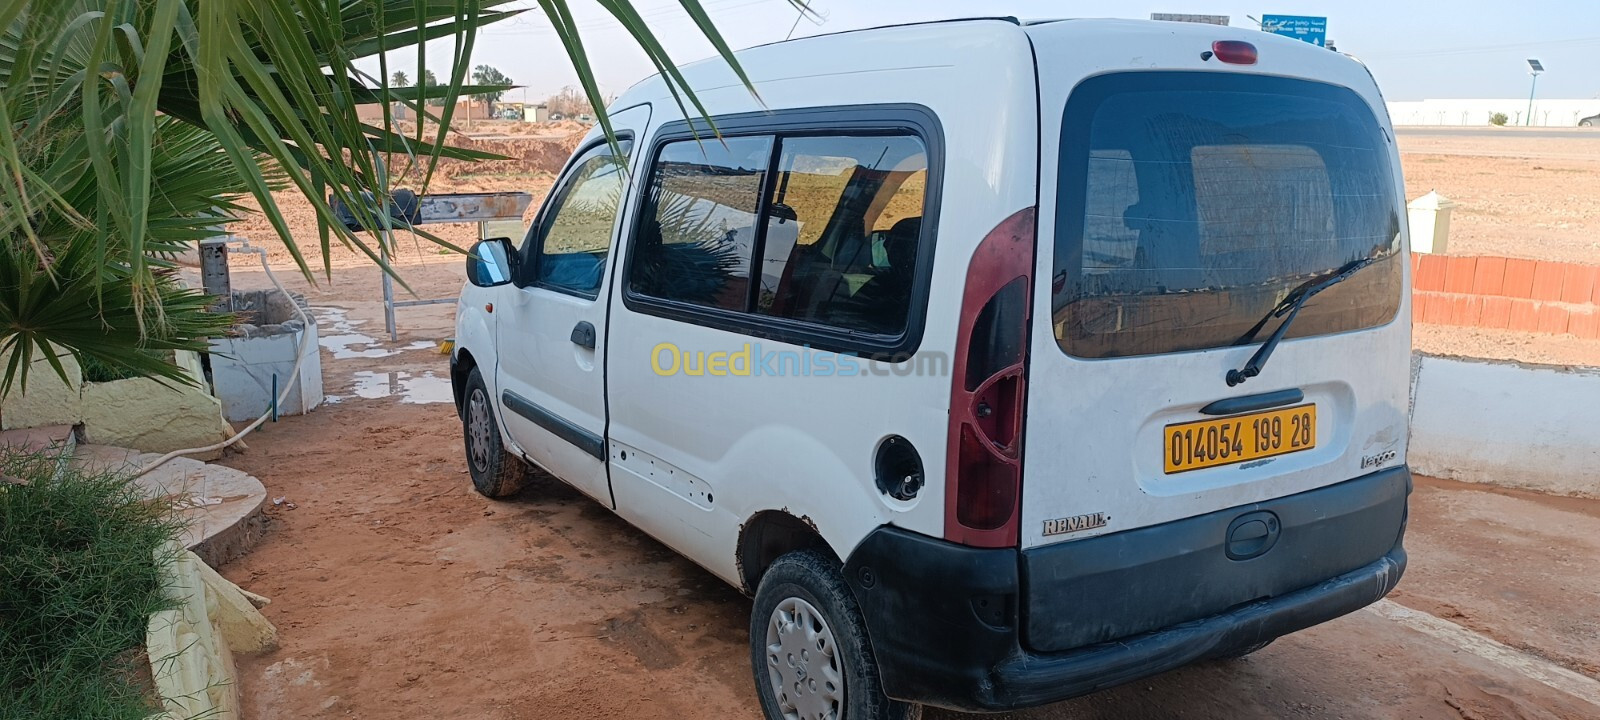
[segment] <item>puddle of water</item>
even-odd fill
[[[424,340],[414,341],[402,347],[396,348],[384,347],[380,340],[359,331],[365,321],[349,319],[347,310],[330,307],[316,307],[312,310],[319,320],[319,345],[329,351],[335,359],[380,358],[393,356],[405,351],[437,348],[435,342]]]
[[[356,330],[365,322],[350,319],[346,310],[338,308],[324,307],[317,307],[313,309],[318,318],[319,332],[319,345],[329,351],[335,359],[380,358],[398,354],[400,350],[380,347],[378,340]]]
[[[376,372],[358,371],[353,374],[354,384],[353,391],[356,396],[367,399],[378,399],[398,396],[401,402],[410,404],[453,403],[452,390],[448,378],[438,376],[432,371],[426,371],[419,376],[403,371]]]

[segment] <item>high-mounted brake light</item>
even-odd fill
[[[1010,216],[991,231],[974,252],[968,270],[953,361],[946,475],[945,539],[976,547],[1014,547],[1019,541],[1019,506],[1022,476],[1021,454],[1026,382],[1026,357],[1036,216],[1036,209],[1029,207]]]
[[[1256,64],[1258,57],[1257,48],[1249,42],[1234,40],[1213,41],[1212,51],[1216,58],[1223,62],[1232,64],[1251,65]]]

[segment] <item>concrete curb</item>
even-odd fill
[[[165,709],[150,720],[186,720],[219,717],[239,717],[239,690],[232,654],[268,651],[277,647],[277,632],[242,590],[213,571],[192,552],[170,548],[175,555],[164,569],[167,576],[167,591],[179,607],[151,615],[147,628],[146,648],[158,694]]]
[[[220,566],[248,552],[264,536],[268,523],[266,490],[256,477],[235,469],[179,456],[134,481],[152,497],[174,502],[181,508],[187,523],[181,543],[212,567]],[[157,453],[143,453],[125,448],[86,444],[76,447],[74,462],[87,467],[131,472],[160,457]]]
[[[1527,364],[1418,354],[1414,359],[1411,438],[1408,456],[1412,469],[1420,474],[1467,482],[1484,483],[1561,495],[1600,498],[1600,369]]]

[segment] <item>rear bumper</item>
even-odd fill
[[[1215,608],[1195,603],[1222,602],[1223,597],[1173,566],[1172,557],[1193,555],[1183,562],[1212,571],[1216,559],[1191,547],[1169,547],[1157,556],[1119,536],[1133,531],[1030,550],[969,548],[893,528],[880,528],[851,554],[845,573],[864,611],[886,693],[899,699],[967,711],[1011,710],[1067,699],[1222,655],[1337,618],[1379,600],[1397,584],[1407,563],[1402,541],[1410,473],[1403,466],[1315,491],[1221,512],[1228,517],[1269,510],[1290,517],[1296,506],[1330,510],[1308,528],[1284,527],[1285,550],[1299,537],[1328,538],[1326,528],[1346,526],[1382,535],[1382,547],[1349,566],[1283,592]],[[1147,558],[1145,577],[1138,568],[1119,564],[1109,576],[1141,587],[1140,599],[1110,597],[1092,605],[1097,615],[1085,616],[1071,590],[1074,584],[1102,585],[1108,575],[1104,568],[1088,568],[1080,579],[1050,555],[1070,556],[1103,539],[1104,548]],[[1187,598],[1188,614],[1166,625],[1068,648],[1038,649],[1039,643],[1104,635],[1106,627],[1125,628],[1142,617],[1172,619],[1175,605],[1155,598],[1157,588],[1170,597]],[[1271,553],[1239,562],[1256,576],[1294,572],[1293,563],[1261,564]],[[1178,535],[1144,532],[1150,543],[1182,537],[1215,518],[1179,520]],[[1072,616],[1082,628],[1066,635],[1051,632],[1057,624],[1029,621]],[[1394,519],[1389,527],[1373,526],[1376,516]],[[1128,615],[1127,607],[1150,607],[1144,615]],[[1352,507],[1351,497],[1365,498],[1342,516],[1336,509]],[[1355,541],[1371,548],[1370,536]],[[1396,491],[1395,499],[1373,496]]]

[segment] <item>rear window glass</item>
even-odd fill
[[[1065,110],[1058,203],[1053,318],[1057,341],[1068,354],[1094,359],[1206,349],[1256,341],[1269,335],[1278,321],[1257,325],[1290,291],[1330,276],[1350,262],[1370,257],[1377,261],[1310,300],[1286,336],[1290,338],[1350,331],[1383,324],[1395,317],[1401,298],[1398,198],[1386,135],[1364,101],[1351,90],[1313,82],[1260,76],[1193,73],[1129,73],[1094,77],[1076,88]]]

